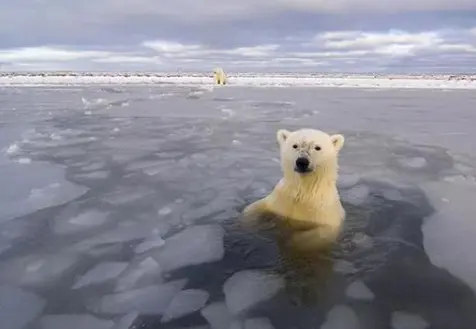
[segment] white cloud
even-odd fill
[[[83,51],[69,50],[60,48],[48,47],[44,46],[42,47],[28,47],[5,50],[0,50],[0,62],[35,62],[64,61],[68,61],[82,59],[106,57],[111,54],[109,52],[101,51]]]
[[[384,32],[354,31],[326,31],[306,40],[300,38],[282,40],[283,44],[271,43],[225,48],[216,48],[195,43],[181,43],[170,40],[150,40],[142,42],[128,51],[94,50],[80,50],[63,47],[43,47],[0,50],[0,61],[4,68],[28,68],[89,69],[94,68],[143,70],[152,69],[174,71],[179,68],[185,70],[210,70],[217,65],[234,71],[251,69],[274,70],[286,69],[293,70],[327,70],[356,71],[371,68],[375,71],[398,67],[419,70],[418,65],[435,68],[447,66],[458,68],[476,66],[476,39],[472,34],[475,29],[462,29],[415,32],[392,30]]]

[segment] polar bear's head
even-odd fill
[[[319,130],[309,129],[301,129],[293,132],[283,129],[277,131],[277,139],[280,146],[281,154],[281,161],[282,167],[285,172],[295,172],[301,175],[313,173],[332,166],[336,169],[337,163],[337,156],[344,143],[344,138],[341,134],[330,135]]]

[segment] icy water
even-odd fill
[[[245,88],[115,87],[35,88],[5,88],[0,90],[0,311],[1,329],[67,329],[188,328],[234,329],[388,329],[476,329],[476,239],[476,143],[476,95],[473,91],[327,89],[285,88]],[[272,233],[245,230],[236,224],[243,207],[268,193],[281,176],[275,134],[278,128],[294,129],[308,127],[345,134],[347,140],[341,154],[339,189],[348,214],[342,237],[329,255],[303,254],[286,251]]]

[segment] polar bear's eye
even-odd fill
[[[321,147],[320,146],[316,146],[313,148],[317,151],[320,151],[321,149]]]
[[[296,145],[295,143],[293,146],[294,149],[297,149],[298,147],[297,143]]]

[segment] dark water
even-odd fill
[[[460,329],[476,327],[476,265],[474,251],[476,185],[474,131],[476,97],[469,91],[382,91],[288,88],[220,88],[213,90],[173,87],[135,88],[111,87],[1,89],[0,94],[0,147],[4,150],[0,163],[0,317],[3,329],[34,328],[174,328],[207,327],[214,329],[247,328],[423,328]],[[346,143],[342,151],[339,189],[348,215],[342,237],[330,253],[302,253],[287,249],[276,235],[278,229],[247,230],[236,224],[243,207],[268,193],[281,176],[275,132],[280,128],[294,129],[308,127],[345,134]]]

